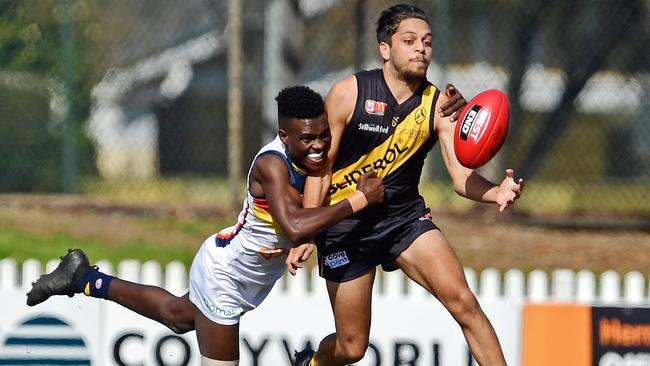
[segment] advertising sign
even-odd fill
[[[524,307],[523,326],[523,366],[540,366],[545,365],[574,366],[650,366],[650,308],[614,307],[592,307],[587,305],[565,304],[529,304]]]
[[[161,366],[200,365],[200,356],[194,332],[178,335],[159,324],[111,302],[78,295],[74,297],[56,296],[34,307],[26,307],[24,290],[1,290],[3,305],[0,315],[0,365],[26,365]],[[473,362],[460,328],[438,301],[431,297],[411,295],[400,298],[374,297],[370,346],[359,366],[417,365],[448,366],[470,366]],[[294,351],[303,349],[308,344],[315,348],[323,337],[335,331],[330,305],[325,293],[305,293],[301,296],[274,290],[270,297],[257,309],[244,315],[240,328],[240,365],[274,366],[291,364]],[[484,310],[495,326],[509,364],[519,365],[519,344],[521,304],[501,301],[483,304]]]
[[[628,365],[643,366],[650,366],[650,308],[593,307],[592,312],[593,366],[624,366]]]

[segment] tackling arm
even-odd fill
[[[271,215],[288,240],[295,242],[302,242],[313,237],[314,235],[368,205],[380,202],[383,198],[383,187],[380,179],[375,176],[368,174],[362,178],[358,186],[359,195],[367,199],[364,205],[360,205],[351,198],[330,206],[314,208],[303,208],[299,192],[291,184],[286,165],[282,158],[269,154],[258,158],[253,169],[252,178],[259,183],[269,206]]]

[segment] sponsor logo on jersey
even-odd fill
[[[383,116],[385,112],[387,104],[385,102],[381,102],[373,100],[367,99],[365,102],[365,111],[369,114],[374,115],[378,115]]]
[[[371,170],[375,170],[379,173],[389,167],[403,154],[409,150],[409,146],[401,147],[395,142],[392,147],[387,148],[384,155],[371,162],[351,171],[343,176],[341,179],[331,184],[328,193],[331,195],[338,191],[357,184],[361,176]]]
[[[398,123],[399,125],[400,117],[398,116],[394,116],[392,119],[391,125],[394,127],[397,126]]]
[[[420,124],[426,120],[426,113],[425,108],[421,107],[415,111],[414,118],[415,122],[419,125]]]
[[[214,313],[222,317],[230,318],[239,316],[243,313],[241,309],[225,309],[213,304],[205,297],[203,297],[203,299],[205,306],[209,311]]]
[[[332,269],[343,266],[344,265],[351,263],[350,262],[345,251],[340,251],[335,253],[325,256],[325,265]]]
[[[387,126],[383,126],[370,123],[360,123],[358,129],[362,131],[374,132],[379,133],[387,134],[389,133],[389,129]]]

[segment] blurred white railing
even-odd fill
[[[541,270],[534,270],[527,274],[517,269],[512,269],[502,273],[492,267],[478,273],[471,269],[465,269],[465,274],[470,287],[477,295],[481,301],[503,300],[537,302],[570,302],[601,305],[635,305],[650,304],[650,289],[646,289],[647,279],[639,271],[631,271],[622,276],[615,271],[607,271],[599,275],[585,270],[576,272],[566,269],[556,269],[549,274]],[[172,262],[163,267],[156,261],[140,262],[131,258],[120,262],[117,266],[117,273],[110,262],[103,260],[97,263],[101,271],[129,281],[164,287],[172,293],[179,295],[187,292],[188,274],[187,269],[181,262]],[[52,271],[58,264],[58,260],[48,261],[44,267],[35,259],[27,259],[20,268],[12,258],[0,259],[0,289],[14,289],[18,287],[28,291],[30,284],[43,273]],[[406,281],[403,274],[398,272],[381,272],[377,277],[374,291],[376,296],[391,298],[420,298],[429,296],[425,290],[412,281]],[[313,268],[312,273],[307,274],[303,270],[295,277],[284,276],[275,287],[274,294],[282,293],[289,296],[301,297],[308,296],[326,296],[325,282],[319,279],[317,268]]]

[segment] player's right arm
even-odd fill
[[[271,215],[287,239],[293,242],[303,242],[325,229],[369,205],[376,204],[383,201],[384,189],[381,181],[374,172],[370,172],[361,178],[357,188],[358,193],[334,205],[315,208],[303,208],[300,194],[291,184],[286,163],[281,157],[271,154],[258,157],[252,172],[251,177],[260,187],[269,207]]]
[[[449,117],[436,116],[435,124],[436,128],[436,133],[440,143],[442,157],[456,193],[464,197],[480,202],[493,203],[497,203],[502,211],[516,200],[521,194],[524,185],[522,178],[515,182],[513,178],[513,171],[508,168],[504,181],[498,185],[493,183],[479,174],[474,170],[462,166],[456,157],[454,150],[454,137],[455,125],[451,122]],[[448,96],[440,96],[438,103],[441,104],[447,102]]]

